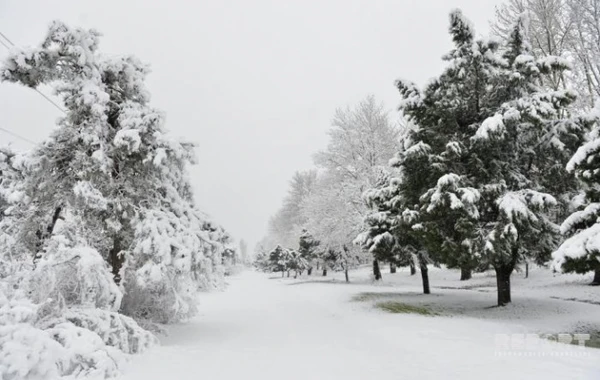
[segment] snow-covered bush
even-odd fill
[[[120,307],[123,293],[115,283],[105,261],[97,251],[89,246],[74,245],[64,236],[58,235],[49,239],[48,243],[40,260],[36,263],[36,267],[28,277],[26,287],[30,298],[36,303],[43,303],[49,300],[67,307],[75,306],[117,311]]]
[[[127,359],[128,354],[139,353],[156,343],[156,338],[148,332],[140,328],[134,320],[114,312],[92,308],[70,309],[51,301],[38,305],[27,299],[23,291],[11,292],[6,288],[0,295],[0,372],[3,380],[48,380],[96,377],[100,378],[113,377],[119,374],[119,369]]]
[[[67,352],[62,345],[52,338],[50,334],[34,326],[37,318],[37,307],[30,301],[24,298],[16,298],[9,299],[5,294],[4,289],[0,294],[0,374],[3,380],[32,379],[58,379],[60,372],[57,364]]]
[[[98,252],[89,246],[77,245],[61,234],[50,238],[44,249],[44,253],[33,270],[20,271],[4,279],[0,302],[0,371],[5,379],[46,379],[73,378],[96,376],[100,378],[116,376],[123,362],[127,360],[127,355],[142,352],[157,342],[155,336],[143,329],[132,319],[118,313],[123,294],[114,282],[108,266]]]

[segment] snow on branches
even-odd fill
[[[0,150],[0,247],[3,263],[0,269],[0,283],[9,283],[16,291],[3,303],[11,313],[17,303],[31,302],[31,315],[7,328],[27,328],[31,337],[50,350],[60,346],[67,350],[56,357],[45,355],[49,362],[19,363],[23,367],[8,369],[18,377],[22,375],[54,378],[58,376],[115,375],[121,361],[118,356],[139,352],[155,342],[153,335],[140,327],[135,320],[145,323],[177,321],[192,315],[196,309],[195,295],[198,290],[223,286],[222,254],[230,239],[229,235],[195,207],[186,166],[195,163],[194,144],[174,140],[164,126],[164,114],[148,105],[150,97],[144,83],[149,69],[135,57],[110,57],[98,52],[100,35],[97,31],[75,28],[53,21],[43,42],[38,47],[12,50],[0,69],[0,79],[32,87],[51,84],[67,110],[47,140],[25,155],[19,155],[7,149]],[[19,339],[19,332],[8,339]]]

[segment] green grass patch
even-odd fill
[[[438,315],[425,307],[415,306],[399,302],[393,301],[387,301],[385,302],[379,302],[375,304],[375,307],[390,313],[414,314],[432,316]]]
[[[362,302],[382,300],[397,298],[400,295],[393,293],[378,293],[365,292],[354,295],[352,299],[353,301]]]
[[[358,302],[374,302],[374,307],[381,310],[391,313],[400,314],[413,314],[429,316],[433,316],[440,315],[427,308],[428,305],[420,306],[416,306],[397,301],[403,294],[391,293],[362,292],[353,296],[352,300]]]

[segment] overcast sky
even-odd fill
[[[357,102],[372,93],[394,113],[399,99],[392,82],[400,77],[423,83],[441,71],[440,57],[451,48],[447,31],[449,10],[460,7],[481,34],[486,34],[498,0],[264,0],[0,0],[0,31],[18,45],[33,45],[40,42],[50,21],[57,18],[76,26],[95,28],[102,32],[101,51],[107,54],[134,54],[152,66],[152,72],[148,80],[153,105],[167,112],[167,127],[174,135],[198,142],[199,165],[190,169],[198,204],[238,238],[244,238],[252,245],[265,234],[268,218],[278,209],[294,171],[311,167],[311,154],[327,145],[326,133],[335,108]],[[59,112],[34,91],[3,83],[0,87],[0,127],[11,130],[34,141],[42,141],[53,127]],[[11,142],[18,148],[29,148],[28,144],[0,131],[0,144]],[[8,53],[0,44],[0,59]]]

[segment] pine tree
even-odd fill
[[[468,151],[473,124],[483,121],[489,113],[490,95],[488,85],[498,72],[501,63],[497,43],[483,40],[475,40],[475,31],[458,10],[450,14],[450,31],[455,47],[444,59],[450,63],[441,76],[428,84],[422,92],[412,83],[400,80],[396,83],[403,99],[400,107],[407,119],[417,127],[408,132],[405,150],[399,153],[391,164],[399,170],[396,178],[368,196],[379,212],[371,217],[370,225],[375,227],[372,250],[377,251],[399,252],[408,251],[403,257],[417,256],[423,279],[424,293],[430,292],[427,265],[431,262],[442,262],[451,267],[459,267],[463,270],[465,279],[469,277],[477,262],[472,243],[475,234],[473,219],[477,219],[477,208],[475,204],[479,199],[479,194],[473,187],[468,175],[471,163]]]
[[[495,268],[498,281],[498,305],[510,303],[510,274],[521,261],[527,258],[540,262],[545,261],[558,240],[552,220],[564,210],[563,197],[576,189],[576,182],[562,168],[587,127],[578,119],[569,119],[566,107],[574,100],[574,94],[567,90],[547,90],[539,85],[542,76],[555,74],[568,68],[563,60],[553,57],[536,60],[528,52],[526,19],[521,19],[503,47],[492,41],[475,40],[473,28],[458,10],[450,15],[450,32],[456,47],[445,58],[450,64],[441,76],[427,85],[422,92],[411,82],[398,81],[397,85],[403,97],[400,109],[416,127],[408,133],[408,147],[391,163],[400,170],[396,178],[370,195],[379,208],[370,224],[376,228],[369,241],[393,247],[409,247],[417,257],[423,274],[424,289],[427,282],[426,264],[431,261],[470,270],[480,263]]]
[[[511,302],[510,275],[518,264],[527,259],[541,263],[547,261],[559,238],[554,220],[564,212],[565,205],[564,197],[577,189],[575,178],[564,170],[566,163],[579,143],[587,128],[587,124],[580,118],[568,118],[568,107],[575,99],[575,94],[568,90],[548,90],[540,85],[544,76],[558,75],[569,67],[564,60],[555,57],[535,58],[531,55],[527,32],[527,19],[523,16],[514,27],[503,50],[504,68],[493,85],[500,104],[495,114],[484,121],[473,134],[471,150],[476,159],[474,168],[471,172],[481,196],[479,208],[479,232],[482,237],[479,248],[485,261],[496,270],[499,306]]]
[[[302,258],[306,261],[307,267],[307,274],[310,275],[312,274],[313,266],[314,261],[318,258],[318,249],[320,242],[316,240],[308,230],[304,229],[301,234],[299,240],[299,247],[298,252]]]
[[[283,278],[287,269],[288,271],[288,259],[287,254],[285,249],[278,245],[268,254],[269,269],[273,272],[281,272]]]
[[[594,277],[591,285],[600,285],[600,244],[598,240],[600,236],[600,193],[598,183],[600,183],[599,159],[600,147],[600,127],[599,129],[600,113],[596,110],[590,114],[582,118],[583,123],[596,123],[588,141],[583,144],[567,164],[567,170],[575,174],[584,185],[584,193],[574,198],[572,202],[579,205],[578,210],[572,213],[562,224],[560,230],[568,239],[553,254],[555,268],[568,272],[573,272],[582,274],[594,271]]]

